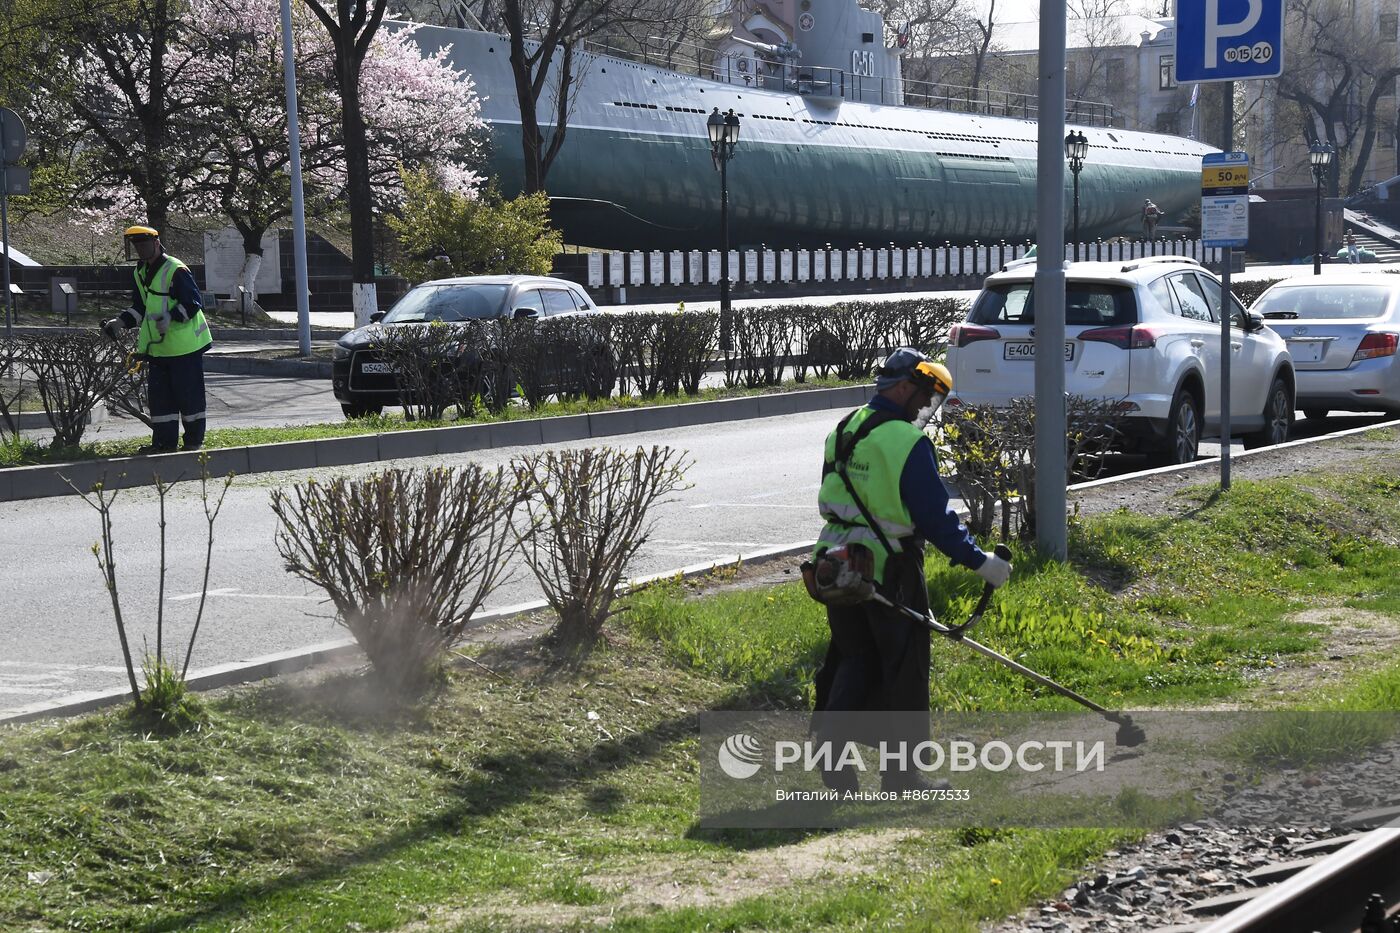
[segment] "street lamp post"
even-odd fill
[[[1323,181],[1334,154],[1334,149],[1328,144],[1314,141],[1309,150],[1309,159],[1315,180],[1315,196],[1314,275],[1320,275],[1322,256],[1322,211],[1321,206]]]
[[[1073,220],[1072,235],[1074,244],[1073,255],[1075,261],[1079,260],[1080,239],[1079,228],[1079,176],[1087,155],[1088,143],[1087,137],[1080,131],[1073,130],[1066,135],[1064,141],[1065,153],[1073,178],[1073,207],[1072,216]]]
[[[730,346],[730,290],[727,164],[733,156],[739,138],[740,120],[731,108],[723,116],[716,106],[706,122],[714,166],[720,172],[721,184],[721,259],[720,282],[721,344],[726,351]]]

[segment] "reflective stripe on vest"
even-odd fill
[[[847,475],[872,517],[884,532],[895,552],[902,550],[901,540],[915,532],[912,518],[900,495],[900,481],[904,465],[915,445],[926,436],[910,422],[899,419],[878,426],[856,445],[847,462]],[[838,472],[832,470],[823,479],[818,498],[820,512],[827,521],[817,544],[817,551],[851,542],[865,543],[874,552],[876,578],[883,581],[885,564],[889,556],[874,530],[870,528]],[[849,437],[876,411],[868,406],[857,411],[846,424],[843,436]],[[834,429],[826,439],[825,454],[828,464],[835,460],[836,434]]]
[[[142,280],[140,264],[134,271],[137,290],[143,301],[143,317],[137,337],[137,352],[157,357],[170,357],[187,355],[210,345],[212,340],[207,321],[201,309],[186,309],[194,313],[188,322],[171,321],[163,338],[159,333],[151,319],[163,313],[169,314],[176,303],[171,294],[173,279],[178,270],[188,268],[182,261],[167,255],[148,285]]]

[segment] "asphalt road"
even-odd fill
[[[90,549],[100,532],[97,513],[76,496],[0,504],[0,563],[10,578],[0,589],[0,712],[74,693],[120,687],[125,681],[110,605]],[[688,450],[695,463],[686,473],[690,487],[656,509],[655,533],[630,571],[640,575],[814,538],[820,526],[814,506],[822,443],[834,420],[830,411],[618,437],[617,446],[667,444]],[[282,569],[274,541],[275,519],[267,502],[272,489],[307,479],[311,471],[242,477],[233,487],[218,519],[208,602],[192,669],[343,638],[319,592]],[[120,492],[113,515],[122,606],[137,652],[156,648],[155,563],[158,511],[155,493],[144,489]],[[203,567],[204,521],[196,484],[186,484],[173,491],[167,505],[169,572],[165,600],[166,645],[182,643],[194,619]],[[539,598],[539,588],[525,569],[496,593],[486,608],[498,608]],[[489,466],[507,462],[520,448],[446,457],[445,465],[475,462]],[[380,465],[316,471],[317,475],[358,474],[385,467]]]

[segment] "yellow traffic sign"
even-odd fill
[[[1230,189],[1243,187],[1247,189],[1249,170],[1248,164],[1227,165],[1208,165],[1202,167],[1202,191],[1221,188]]]

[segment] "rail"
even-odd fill
[[[738,86],[795,93],[815,98],[842,99],[868,103],[1033,120],[1039,116],[1037,95],[931,82],[854,75],[839,69],[808,65],[792,61],[762,61],[754,72],[750,55],[723,54],[699,44],[650,36],[641,38],[611,37],[583,40],[580,49],[592,54],[605,55]],[[1093,101],[1070,99],[1066,101],[1066,122],[1092,126],[1124,127],[1124,117],[1111,105]]]

